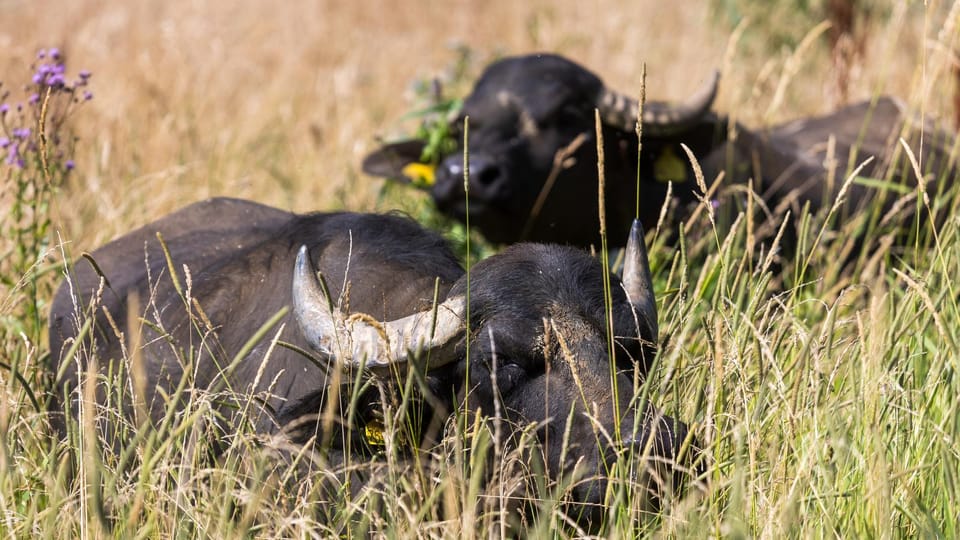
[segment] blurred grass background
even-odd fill
[[[298,211],[339,208],[375,209],[382,181],[365,178],[359,170],[360,158],[376,145],[376,137],[410,133],[414,123],[399,120],[412,106],[414,81],[444,76],[457,61],[459,47],[473,52],[464,72],[468,81],[496,56],[542,50],[565,54],[594,70],[613,87],[632,93],[640,88],[640,62],[648,63],[648,96],[652,99],[683,99],[712,68],[723,67],[724,80],[717,106],[753,126],[831,110],[837,103],[832,89],[836,75],[827,38],[817,39],[794,61],[794,48],[825,18],[824,3],[808,1],[757,3],[735,0],[665,4],[652,0],[571,2],[460,1],[439,5],[428,2],[363,1],[350,3],[297,0],[287,2],[180,0],[122,3],[101,1],[3,0],[0,28],[0,72],[8,83],[28,78],[27,67],[40,47],[59,46],[73,67],[92,70],[96,98],[75,120],[79,135],[78,168],[59,200],[55,217],[57,229],[78,248],[89,249],[133,227],[197,199],[220,194],[244,197]],[[944,2],[873,2],[862,26],[863,53],[852,70],[849,99],[865,98],[876,92],[923,99],[926,113],[948,117],[954,82],[943,78],[930,90],[921,87],[924,66],[942,65],[945,52],[931,42],[948,22]],[[784,71],[793,73],[782,103],[771,103]],[[468,90],[462,79],[450,91]]]

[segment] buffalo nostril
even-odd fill
[[[471,197],[475,197],[481,200],[489,200],[498,196],[502,196],[503,182],[502,183],[503,170],[500,164],[491,156],[481,153],[469,156],[469,181]],[[462,156],[453,155],[447,157],[440,166],[434,187],[434,192],[442,198],[453,195],[458,194],[462,197],[464,181],[464,169]]]
[[[489,163],[484,163],[484,164],[471,167],[471,172],[479,185],[487,187],[494,185],[500,176],[500,169],[496,165]]]

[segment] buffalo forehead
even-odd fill
[[[545,310],[521,312],[504,310],[488,318],[480,329],[478,337],[491,347],[488,353],[495,351],[500,355],[514,357],[519,354],[545,358],[566,354],[577,362],[587,361],[587,357],[593,360],[602,360],[606,365],[606,338],[602,322],[585,317],[574,307],[553,302]]]
[[[582,89],[588,92],[596,92],[602,87],[602,83],[596,75],[583,67],[565,58],[555,55],[531,55],[511,58],[493,64],[487,68],[477,85],[477,90],[486,87],[502,87],[525,93],[533,89],[543,88],[545,83],[556,83],[565,87]]]
[[[601,81],[592,73],[578,65],[565,59],[551,55],[513,58],[497,63],[488,68],[464,103],[464,112],[480,122],[489,122],[485,117],[495,114],[497,110],[512,110],[527,115],[529,120],[543,121],[565,103],[582,103],[587,109],[603,86]]]
[[[517,129],[521,135],[528,137],[535,137],[540,132],[535,118],[531,115],[528,107],[526,107],[522,100],[507,90],[501,90],[497,92],[496,101],[501,108],[513,110],[516,114],[517,118]]]
[[[520,243],[509,247],[499,254],[479,262],[471,273],[471,309],[475,316],[486,319],[494,318],[504,321],[520,321],[526,325],[534,323],[536,332],[542,332],[544,319],[575,316],[603,328],[604,303],[602,269],[598,262],[582,251],[565,246]],[[625,297],[622,291],[615,288],[613,292],[615,307],[618,312]],[[465,283],[462,279],[450,294],[465,294]]]
[[[541,347],[552,352],[548,356],[552,373],[564,374],[560,377],[574,384],[568,389],[576,395],[588,396],[588,406],[608,404],[612,402],[613,396],[611,384],[610,362],[607,351],[605,334],[592,321],[565,311],[548,320],[550,329],[548,342],[545,335],[540,335]]]
[[[548,308],[546,319],[548,330],[546,334],[540,334],[539,343],[544,350],[548,350],[570,357],[566,360],[581,363],[595,360],[598,352],[606,359],[605,335],[603,321],[584,316],[568,305],[554,303]]]

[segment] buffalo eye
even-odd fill
[[[498,356],[496,365],[495,378],[497,389],[501,394],[509,393],[514,387],[528,376],[525,369],[520,365],[507,358],[503,358]],[[491,362],[491,372],[493,372],[493,365]]]
[[[562,126],[573,126],[580,125],[588,121],[592,122],[588,111],[582,107],[577,106],[573,104],[567,104],[556,110],[552,116],[553,123]]]

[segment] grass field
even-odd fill
[[[287,2],[179,0],[133,2],[0,0],[0,93],[11,106],[29,100],[23,93],[39,48],[59,47],[71,77],[89,69],[92,99],[75,108],[64,125],[68,152],[44,174],[36,162],[21,170],[0,160],[0,534],[12,538],[138,537],[480,537],[501,535],[510,477],[479,483],[488,450],[508,464],[478,424],[470,437],[450,437],[446,468],[430,462],[411,471],[393,455],[371,472],[383,480],[359,495],[325,500],[318,479],[294,482],[277,469],[252,433],[239,432],[220,461],[207,458],[203,423],[190,416],[133,441],[123,456],[101,455],[89,440],[52,441],[42,410],[51,375],[44,365],[46,313],[66,252],[74,256],[179,207],[214,194],[243,197],[297,211],[341,209],[373,211],[401,207],[415,214],[429,214],[421,198],[362,175],[359,161],[379,140],[412,131],[416,122],[401,117],[416,106],[415,82],[441,77],[450,92],[463,92],[485,63],[499,55],[544,50],[572,56],[624,92],[640,89],[640,62],[647,63],[647,97],[680,100],[715,66],[724,74],[717,108],[753,127],[829,110],[839,104],[838,79],[848,77],[850,100],[888,92],[948,126],[953,127],[960,2],[876,2],[857,32],[863,50],[844,71],[831,55],[817,2],[777,2],[767,9],[732,0],[670,4],[651,0],[430,2],[292,0]],[[706,448],[708,486],[668,502],[661,515],[646,515],[628,480],[611,492],[613,510],[601,534],[608,536],[841,537],[960,537],[960,316],[954,277],[960,274],[960,222],[949,215],[940,231],[921,224],[910,247],[896,251],[880,237],[868,239],[870,263],[851,271],[837,265],[842,243],[830,240],[843,224],[831,223],[817,246],[818,220],[811,220],[797,257],[771,272],[747,246],[746,223],[689,245],[685,252],[657,243],[651,253],[660,306],[661,354],[648,388],[669,413],[695,425]],[[545,496],[530,536],[577,536],[556,502]],[[951,199],[932,201],[937,207],[953,208]],[[779,293],[775,284],[783,283],[799,284]],[[710,232],[706,218],[692,225]]]

